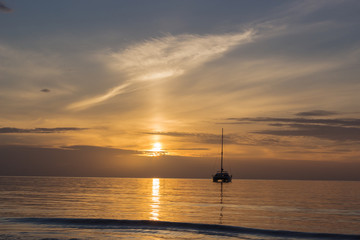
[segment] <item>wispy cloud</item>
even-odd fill
[[[0,134],[13,133],[60,133],[70,131],[80,131],[88,129],[86,128],[66,127],[54,128],[40,128],[26,129],[18,128],[6,127],[2,127],[4,128],[0,128]]]
[[[360,127],[360,119],[355,118],[347,119],[338,118],[334,119],[324,119],[302,118],[281,118],[261,117],[257,117],[255,118],[228,118],[227,120],[233,121],[231,122],[233,123],[237,123],[241,124],[257,122],[266,122],[279,124],[284,123],[306,124],[311,124],[339,126],[352,127],[350,126]]]
[[[3,12],[8,13],[13,12],[13,10],[5,5],[3,2],[0,2],[0,12]]]
[[[176,36],[170,35],[160,38],[156,38],[137,44],[131,46],[119,52],[109,50],[101,58],[111,71],[118,72],[126,75],[127,81],[109,90],[105,93],[94,97],[70,104],[67,109],[79,110],[87,108],[104,101],[124,92],[128,88],[137,83],[141,83],[173,78],[180,76],[189,72],[189,71],[217,58],[229,51],[233,47],[249,42],[255,33],[251,30],[241,33],[218,35],[180,35]]]
[[[186,138],[193,141],[194,142],[199,142],[209,144],[219,144],[221,140],[221,135],[216,134],[202,133],[179,132],[148,132],[144,134],[158,135],[176,137],[181,137]],[[238,144],[239,140],[239,136],[235,134],[229,134],[224,137],[224,139],[225,143],[230,144]]]
[[[85,109],[94,105],[102,102],[117,95],[122,93],[125,89],[126,87],[130,85],[131,84],[127,82],[112,89],[103,95],[101,95],[91,98],[87,99],[77,102],[71,104],[67,107],[68,109],[77,110]]]
[[[339,114],[337,112],[321,110],[311,110],[313,111],[300,112],[295,115],[298,116],[305,117],[314,116],[330,116]]]
[[[0,41],[0,59],[3,63],[0,65],[0,69],[2,72],[2,76],[10,76],[18,78],[24,78],[25,75],[27,80],[31,78],[38,79],[52,77],[57,76],[63,73],[62,69],[59,68],[56,56],[44,54],[40,51],[26,50],[17,48],[9,45],[3,44]],[[21,69],[21,71],[18,70]]]
[[[292,124],[288,125],[292,129],[267,130],[257,131],[253,133],[264,134],[282,136],[295,136],[310,137],[314,137],[324,139],[339,141],[360,141],[360,128],[356,127],[352,127],[332,126],[325,125],[303,124]]]
[[[58,107],[59,102],[54,101],[47,102],[43,101],[45,96],[53,99],[59,99],[60,96],[71,94],[75,90],[74,79],[77,79],[66,72],[65,66],[68,64],[60,56],[60,54],[51,53],[50,51],[38,50],[24,47],[24,48],[11,44],[3,44],[0,40],[0,83],[1,81],[0,93],[1,97],[6,101],[0,101],[0,108],[11,109],[17,109],[19,112],[21,108],[26,106],[26,111],[29,111],[29,115],[24,114],[28,116],[34,113],[31,109],[34,104],[38,106],[43,105],[52,106],[52,110]],[[53,92],[50,95],[38,93],[48,93]]]
[[[168,150],[173,150],[188,151],[207,151],[210,149],[208,148],[178,148],[174,149],[170,149]]]

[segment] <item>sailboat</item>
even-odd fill
[[[231,182],[232,180],[232,175],[231,175],[226,171],[224,171],[223,166],[223,129],[222,127],[222,132],[221,149],[221,170],[216,172],[216,174],[212,176],[213,178],[213,182]]]

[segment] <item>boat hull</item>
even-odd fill
[[[222,173],[219,172],[214,175],[213,176],[213,182],[231,182],[232,180],[232,176],[227,173],[228,172],[224,172]]]

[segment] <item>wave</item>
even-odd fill
[[[14,222],[31,223],[36,224],[59,225],[63,227],[90,228],[107,229],[132,229],[155,230],[187,231],[197,231],[202,234],[221,235],[252,235],[284,238],[285,237],[311,239],[339,239],[344,240],[349,239],[360,239],[360,235],[346,234],[319,233],[315,232],[301,232],[281,230],[276,230],[260,229],[226,225],[208,224],[163,221],[141,220],[127,220],[105,219],[75,218],[13,218],[7,220]]]

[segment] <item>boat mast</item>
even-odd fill
[[[223,127],[222,129],[222,138],[221,153],[221,173],[223,173]]]

